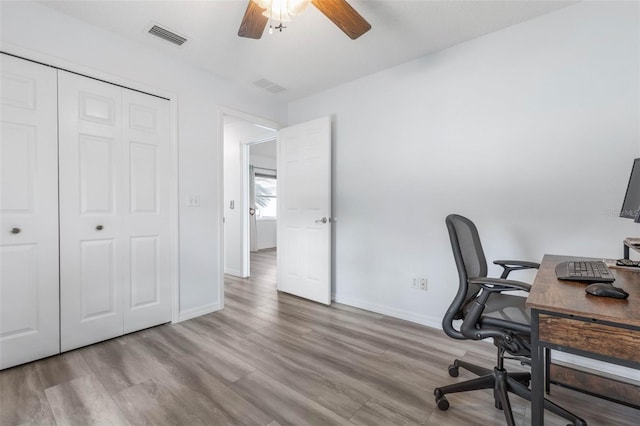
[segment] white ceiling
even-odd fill
[[[248,0],[168,1],[118,1],[86,0],[82,1],[43,1],[47,6],[178,58],[238,84],[247,86],[259,78],[266,78],[288,89],[273,96],[283,100],[293,100],[399,64],[561,8],[576,1],[551,1],[423,0],[403,1],[347,0],[372,25],[372,29],[357,40],[351,40],[313,6],[294,19],[282,33],[266,34],[259,40],[240,38],[237,33]],[[153,22],[189,38],[180,48],[146,33]]]

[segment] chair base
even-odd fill
[[[531,400],[531,392],[528,386],[530,382],[530,373],[509,373],[505,370],[497,367],[492,370],[456,359],[449,369],[449,374],[453,377],[457,377],[459,368],[461,367],[479,376],[478,378],[434,389],[436,404],[440,410],[446,410],[450,407],[445,395],[454,393],[485,389],[493,389],[494,393],[495,407],[503,410],[508,426],[514,426],[515,422],[511,408],[508,393],[511,392],[529,401]],[[544,399],[544,408],[570,421],[573,426],[585,426],[588,424],[583,420],[549,400]]]

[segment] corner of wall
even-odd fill
[[[208,304],[180,311],[176,323],[191,319],[199,316],[218,311],[222,309],[221,303],[215,303],[213,304]]]

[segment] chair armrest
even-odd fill
[[[501,266],[504,270],[500,278],[506,279],[512,271],[528,269],[539,269],[540,265],[539,263],[526,261],[510,260],[497,260],[492,263]]]
[[[474,278],[469,278],[468,281],[471,284],[475,284],[481,286],[485,290],[489,292],[516,291],[524,291],[529,292],[531,288],[531,285],[520,281],[503,279],[503,278],[476,277]]]
[[[540,265],[539,263],[527,261],[509,260],[496,260],[492,263],[505,267],[507,265],[511,265],[515,266],[520,267],[523,269],[539,269]]]

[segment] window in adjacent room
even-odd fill
[[[277,196],[276,185],[277,182],[276,177],[268,176],[260,176],[256,175],[255,180],[256,210],[256,219],[275,219],[276,217]]]

